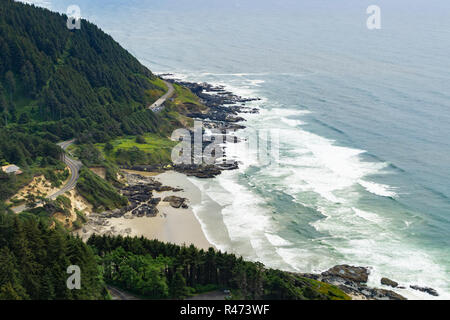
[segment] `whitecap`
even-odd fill
[[[357,216],[366,220],[377,224],[381,223],[385,222],[384,221],[381,217],[374,213],[358,209],[354,207],[352,209]]]
[[[273,233],[265,233],[266,238],[267,238],[272,245],[277,247],[284,246],[288,246],[293,245],[291,242],[285,239],[284,239],[278,235]]]
[[[376,195],[386,197],[396,197],[397,195],[393,190],[392,192],[393,187],[387,185],[371,182],[363,180],[360,180],[357,182],[369,192]]]

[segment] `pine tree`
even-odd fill
[[[9,94],[11,105],[13,102],[13,95],[15,92],[16,88],[16,84],[13,72],[12,71],[8,71],[5,75],[5,82],[6,88]]]
[[[170,292],[170,296],[174,299],[184,299],[187,293],[186,287],[186,283],[185,279],[180,271],[177,271],[174,276],[174,277],[171,282],[169,292]]]

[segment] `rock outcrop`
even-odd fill
[[[176,192],[182,191],[182,189],[162,185],[160,182],[153,179],[136,174],[125,174],[128,184],[128,185],[120,189],[120,193],[128,199],[129,205],[122,208],[103,212],[103,215],[108,218],[116,218],[121,217],[130,212],[132,216],[141,217],[147,216],[148,217],[155,217],[158,213],[157,206],[161,200],[161,198],[152,196],[154,192],[165,192],[169,191]],[[183,201],[178,207],[188,206]]]
[[[361,267],[357,267],[346,265],[338,265],[322,273],[323,277],[331,278],[336,277],[358,283],[364,283],[368,281],[369,272],[367,268]]]
[[[410,288],[423,292],[425,292],[433,296],[439,296],[438,292],[435,289],[427,287],[423,287],[416,285],[411,285]]]
[[[214,165],[177,165],[172,168],[176,171],[185,174],[188,176],[194,176],[198,178],[212,178],[216,176],[221,174],[222,170],[218,167]]]
[[[187,210],[188,206],[186,203],[187,199],[185,198],[174,196],[168,196],[163,199],[164,202],[169,202],[170,205],[174,208],[179,208],[181,207]]]
[[[381,284],[393,287],[394,288],[398,287],[398,283],[394,281],[384,277],[382,279],[381,277],[381,281],[380,279]]]
[[[320,274],[302,274],[302,276],[308,277],[320,281],[337,286],[346,293],[354,298],[360,299],[377,300],[407,300],[404,297],[390,290],[381,289],[368,287],[366,283],[370,272],[368,268],[348,265],[337,265]]]

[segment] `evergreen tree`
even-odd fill
[[[187,292],[186,283],[185,279],[180,271],[177,271],[174,276],[171,282],[170,289],[170,296],[174,299],[182,299],[186,297]]]
[[[5,75],[5,85],[10,98],[10,103],[12,103],[13,95],[15,92],[16,88],[16,84],[13,72],[12,71],[8,71]]]

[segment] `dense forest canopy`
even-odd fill
[[[152,133],[167,136],[179,123],[174,115],[168,112],[154,113],[146,107],[162,95],[165,89],[160,86],[162,81],[108,35],[90,22],[83,20],[80,29],[68,30],[66,16],[49,10],[10,0],[1,0],[0,5],[0,165],[14,164],[19,166],[27,178],[6,176],[0,173],[0,201],[5,200],[36,173],[35,167],[57,162],[62,152],[54,143],[75,138],[78,144],[104,143],[119,136]]]
[[[231,289],[234,298],[251,299],[350,299],[342,291],[333,286],[286,272],[264,268],[260,263],[246,261],[232,254],[222,253],[211,248],[206,251],[191,246],[187,247],[141,238],[98,236],[92,236],[87,244],[58,226],[49,226],[34,215],[13,216],[0,213],[0,300],[35,299],[43,300],[54,299],[108,299],[109,295],[106,290],[106,283],[136,294],[141,297],[155,299],[181,299],[196,293],[213,290]],[[81,288],[73,291],[67,287],[68,272],[67,268],[73,265],[79,266],[82,274]]]
[[[102,272],[98,266],[92,249],[85,244],[78,238],[71,236],[64,230],[58,227],[51,229],[36,218],[32,216],[26,218],[22,217],[0,214],[0,300],[19,300],[28,299],[41,300],[64,299],[103,299],[108,297],[102,278]],[[72,265],[78,265],[83,273],[83,284],[80,290],[69,290],[66,283],[68,277],[67,268]]]
[[[113,137],[124,134],[141,134],[145,132],[168,132],[172,120],[166,113],[160,116],[149,111],[144,107],[158,98],[151,93],[162,88],[155,85],[156,77],[134,57],[109,36],[92,23],[83,20],[81,29],[69,30],[66,25],[67,17],[44,9],[8,0],[2,0],[0,7],[0,130],[18,131],[33,134],[52,141],[68,139],[74,137],[79,138],[81,142],[86,141],[106,142]]]
[[[274,299],[311,300],[350,299],[347,295],[336,287],[291,273],[265,268],[262,263],[245,261],[242,257],[217,251],[212,248],[206,251],[192,246],[186,247],[143,238],[99,236],[93,235],[88,242],[100,257],[104,280],[109,283],[142,296],[156,299],[167,298],[173,298],[180,299],[206,288],[231,289],[234,298],[245,299]]]
[[[207,250],[169,244],[143,238],[92,236],[86,244],[63,228],[57,221],[48,218],[49,207],[57,210],[71,200],[62,196],[53,201],[47,201],[43,207],[29,210],[18,215],[9,213],[4,201],[41,169],[54,171],[59,168],[65,180],[68,174],[60,160],[62,151],[54,142],[76,138],[79,145],[76,152],[86,165],[103,165],[106,169],[106,179],[102,179],[86,168],[82,168],[76,190],[99,211],[127,205],[127,201],[111,184],[118,184],[116,167],[106,161],[94,144],[104,143],[105,156],[117,147],[117,156],[122,162],[138,161],[139,149],[131,149],[131,156],[119,147],[106,142],[123,135],[140,135],[135,144],[143,144],[148,139],[156,140],[154,148],[170,148],[170,142],[160,137],[171,132],[174,126],[180,126],[177,112],[164,110],[157,114],[145,108],[166,90],[155,76],[109,36],[84,19],[80,30],[69,30],[66,26],[66,16],[43,9],[9,0],[0,0],[0,165],[15,163],[25,171],[23,175],[0,173],[0,299],[108,299],[106,283],[143,297],[156,299],[181,298],[205,291],[231,289],[234,298],[253,299],[348,299],[347,295],[337,288],[299,275],[265,268],[261,263],[244,261],[241,257],[211,249]],[[81,290],[70,290],[67,286],[67,268],[72,265],[80,266],[82,274]],[[189,91],[181,90],[178,97],[193,101]],[[148,135],[156,132],[161,139]],[[123,144],[133,143],[124,138]]]

